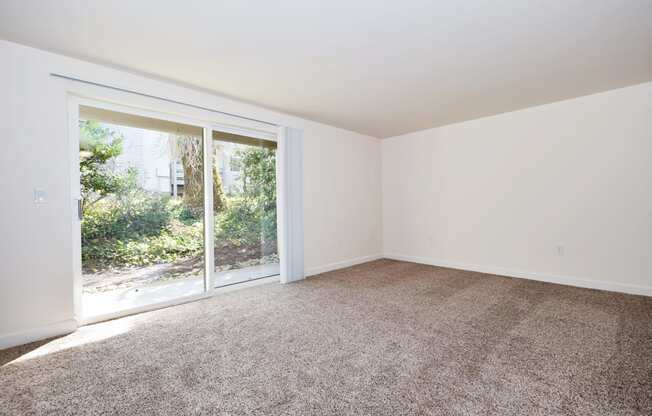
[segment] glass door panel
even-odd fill
[[[214,285],[218,287],[280,274],[277,242],[276,191],[276,142],[213,130],[213,156],[214,240]]]
[[[85,317],[99,316],[167,301],[204,292],[204,220],[203,129],[195,126],[86,106],[80,106],[79,122],[80,142],[79,154],[82,203],[82,310]]]

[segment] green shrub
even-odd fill
[[[246,199],[237,197],[229,200],[228,208],[216,218],[216,238],[228,241],[238,245],[255,244],[260,242],[261,230],[261,214],[254,203]]]
[[[274,210],[268,210],[263,212],[261,222],[262,233],[262,237],[264,241],[273,241],[277,240],[277,212],[274,206]]]
[[[82,224],[82,238],[84,242],[101,238],[129,239],[141,236],[149,236],[158,235],[167,225],[173,217],[175,210],[179,210],[169,196],[161,196],[137,190],[117,197],[101,200],[92,205],[85,208],[84,213],[84,220]]]
[[[187,257],[201,255],[203,248],[203,222],[184,207],[180,201],[172,198],[133,189],[129,194],[101,200],[86,209],[82,223],[82,259],[86,268],[101,269],[112,266],[139,266],[172,261]]]
[[[147,236],[134,239],[106,239],[96,240],[84,247],[83,253],[86,267],[92,269],[102,269],[108,266],[141,266],[176,261],[180,259],[199,256],[203,253],[203,228],[201,222],[190,226],[184,225],[174,232],[167,230],[156,236]]]

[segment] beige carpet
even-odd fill
[[[266,285],[221,295],[202,301],[83,328],[76,333],[53,341],[0,352],[0,414],[104,415],[187,414],[226,415],[409,415],[652,415],[652,299],[386,260],[382,260],[326,274],[293,285]]]

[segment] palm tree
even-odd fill
[[[192,211],[197,213],[203,211],[203,156],[202,139],[197,137],[187,136],[173,136],[172,140],[177,143],[175,147],[183,165],[184,180],[183,201],[185,206]],[[218,167],[218,157],[213,157],[214,162],[212,167],[213,181],[213,206],[215,212],[219,212],[226,208],[226,200]]]

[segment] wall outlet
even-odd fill
[[[564,256],[565,252],[565,248],[563,244],[558,244],[556,247],[557,255],[560,256]]]

